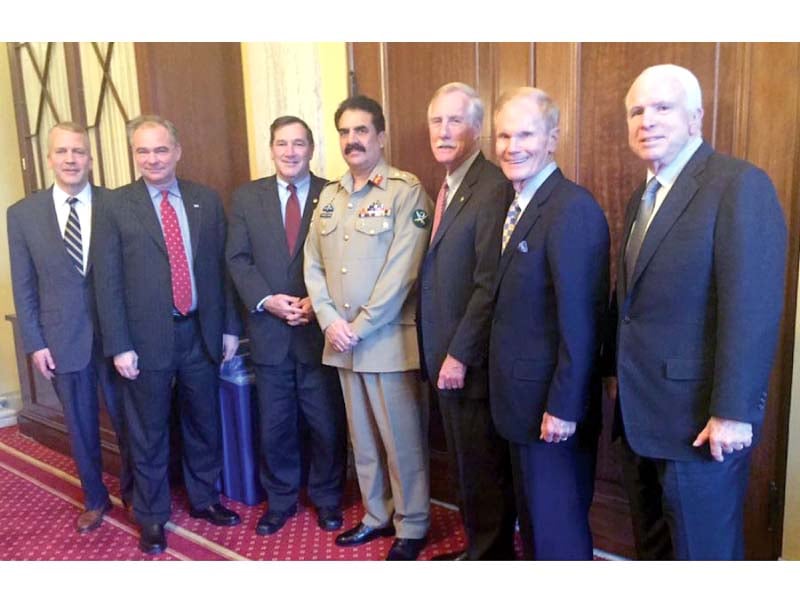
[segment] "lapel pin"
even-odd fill
[[[459,198],[459,202],[463,203],[464,201],[464,196],[462,196]]]
[[[527,253],[528,251],[528,247],[527,242],[524,240],[518,244],[518,250],[523,253]]]

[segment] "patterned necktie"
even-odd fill
[[[501,255],[505,249],[512,235],[522,210],[519,201],[519,196],[518,193],[509,209],[504,223],[502,237],[502,244]]]
[[[180,314],[185,315],[189,312],[192,304],[192,293],[190,273],[183,239],[176,212],[168,200],[169,191],[163,189],[160,206],[162,226],[170,264],[173,300],[174,306]]]
[[[441,187],[436,200],[434,219],[431,231],[431,240],[433,239],[440,224],[443,214],[446,209],[446,201],[449,191],[449,187],[445,178]]]
[[[288,189],[290,193],[286,206],[285,213],[285,230],[288,249],[291,256],[294,252],[300,229],[301,217],[299,200],[296,194],[296,188],[293,184],[289,184]]]
[[[77,198],[73,197],[67,200],[70,205],[70,210],[63,236],[66,249],[74,265],[80,274],[84,276],[83,259],[83,251],[81,229],[80,221],[76,209]]]
[[[661,185],[654,176],[648,184],[642,196],[633,228],[625,254],[625,266],[627,287],[630,287],[631,282],[640,250],[654,209],[656,194]]]

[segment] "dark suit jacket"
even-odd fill
[[[319,326],[313,322],[306,326],[291,327],[267,311],[254,312],[256,306],[265,296],[279,293],[302,297],[308,296],[303,277],[303,248],[310,221],[325,180],[312,175],[294,254],[289,255],[282,217],[276,177],[272,176],[244,184],[234,192],[226,251],[229,270],[235,285],[248,310],[248,327],[253,361],[258,364],[275,365],[285,359],[291,346],[295,358],[306,364],[320,364],[324,341]]]
[[[640,455],[677,460],[708,459],[708,445],[694,450],[690,444],[712,416],[759,424],[763,418],[769,375],[776,347],[783,302],[787,236],[783,214],[769,176],[749,163],[720,154],[704,143],[685,166],[650,225],[636,264],[631,289],[627,289],[624,275],[624,251],[619,252],[617,297],[618,315],[616,361],[620,404],[626,435],[632,448]],[[645,183],[630,196],[621,248],[625,249]]]
[[[58,373],[76,372],[86,367],[92,356],[93,337],[97,325],[94,292],[94,271],[93,267],[97,238],[101,234],[102,212],[109,190],[92,186],[92,236],[85,278],[78,272],[66,251],[62,233],[59,229],[51,188],[37,192],[9,207],[7,213],[7,222],[13,292],[19,326],[25,352],[31,353],[46,347],[50,349]]]
[[[488,398],[487,359],[495,276],[499,259],[503,224],[508,207],[514,195],[512,186],[499,169],[480,153],[467,172],[443,216],[439,227],[421,264],[419,279],[418,335],[423,373],[435,387],[441,366],[448,353],[468,367],[464,389],[456,392],[472,398]],[[453,393],[446,390],[437,390],[441,394]]]
[[[139,357],[139,369],[165,369],[172,363],[174,342],[173,305],[169,260],[163,235],[156,212],[142,179],[116,190],[104,213],[108,224],[96,241],[95,268],[98,279],[97,294],[100,320],[105,354],[111,356],[134,349]],[[187,180],[179,180],[179,186],[188,219],[193,256],[192,266],[197,290],[197,314],[206,350],[213,361],[221,361],[222,333],[240,335],[242,327],[233,302],[230,286],[226,284],[224,253],[226,222],[219,195],[209,188]]]
[[[599,427],[601,390],[599,376],[599,355],[601,331],[608,294],[609,236],[605,215],[589,192],[566,179],[558,168],[539,188],[520,219],[500,260],[490,347],[490,395],[493,418],[500,434],[511,441],[524,444],[538,440],[542,416],[545,411],[558,418],[580,423],[578,437],[594,435]]]

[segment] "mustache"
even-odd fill
[[[366,152],[366,150],[364,146],[357,142],[352,142],[354,143],[347,144],[344,150],[344,154],[347,155],[353,151],[357,151]]]

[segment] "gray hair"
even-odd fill
[[[178,131],[174,124],[170,121],[158,115],[150,114],[143,114],[126,123],[126,130],[129,143],[132,147],[133,143],[133,137],[136,131],[143,127],[163,126],[167,130],[174,145],[179,145]]]
[[[526,99],[536,104],[541,114],[545,124],[548,133],[557,127],[559,122],[560,111],[557,105],[549,94],[538,88],[525,86],[513,89],[503,93],[498,100],[495,112],[495,118],[505,105],[512,100],[521,99]]]
[[[629,104],[630,91],[639,80],[645,78],[670,79],[678,83],[681,89],[684,93],[684,100],[686,111],[693,112],[702,108],[702,94],[700,85],[696,76],[689,70],[683,67],[672,64],[661,64],[648,67],[640,73],[631,85],[625,99],[626,110]]]
[[[468,98],[467,113],[473,127],[479,131],[482,127],[484,112],[484,107],[479,95],[474,88],[462,82],[450,82],[438,88],[430,100],[428,108],[428,115],[430,118],[430,113],[433,102],[439,97],[446,94],[457,92],[463,93]]]

